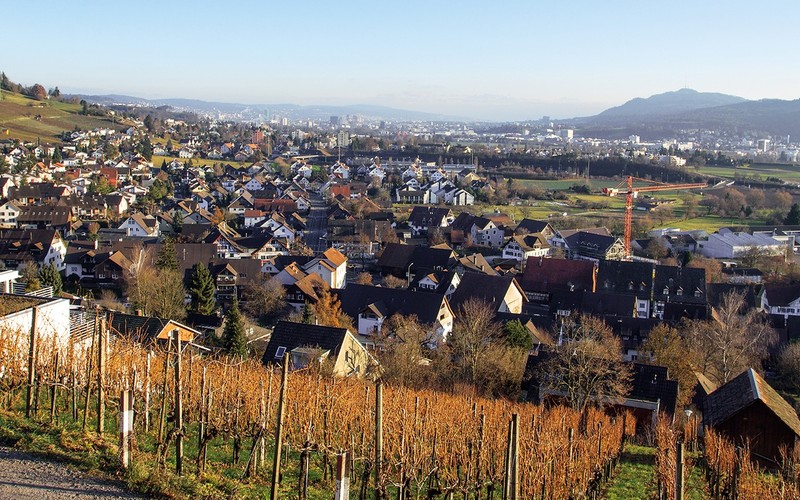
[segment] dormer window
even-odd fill
[[[663,294],[665,295],[669,295],[669,288],[667,287],[666,286],[663,290]]]
[[[633,290],[634,286],[633,282],[631,282],[633,281],[629,282],[628,287],[629,290]]]
[[[645,289],[645,284],[644,282],[640,282],[639,286],[639,290],[642,291],[646,290]]]
[[[697,289],[694,293],[694,296],[700,298],[702,294],[701,290]]]
[[[680,296],[683,295],[683,290],[680,286],[675,293]]]

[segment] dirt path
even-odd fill
[[[0,447],[0,498],[47,500],[53,499],[144,498],[127,491],[118,483],[112,481],[97,479],[75,470],[64,464],[52,461],[10,448]]]

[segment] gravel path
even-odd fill
[[[93,478],[84,473],[76,471],[67,465],[9,448],[0,447],[0,499],[31,499],[36,500],[69,499],[120,498],[132,499],[137,498],[144,498],[127,491],[117,482]]]

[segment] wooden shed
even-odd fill
[[[757,373],[752,368],[748,370],[721,386],[706,397],[704,404],[704,426],[721,433],[738,445],[748,444],[753,457],[763,462],[774,463],[779,460],[781,446],[792,447],[800,436],[800,420],[792,406],[785,400]]]

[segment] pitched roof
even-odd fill
[[[427,206],[415,206],[409,216],[408,220],[409,224],[421,227],[441,226],[442,221],[449,215],[451,214],[451,210],[447,208],[443,208]]]
[[[788,427],[797,435],[800,436],[800,420],[791,405],[784,399],[757,373],[750,367],[749,369],[720,387],[706,397],[704,407],[704,419],[707,426],[715,426],[723,423],[759,400],[765,405]]]
[[[670,414],[674,414],[676,407],[678,392],[678,381],[668,379],[668,371],[666,367],[653,365],[649,365],[633,363],[633,377],[631,386],[631,390],[627,397],[634,399],[660,402],[660,409]]]
[[[540,233],[544,231],[548,228],[551,232],[553,231],[552,227],[547,221],[543,221],[525,218],[515,227],[515,232],[519,232],[521,230],[525,230],[529,233]]]
[[[353,318],[357,318],[360,312],[369,306],[378,304],[384,315],[400,314],[405,316],[416,315],[421,323],[432,323],[437,321],[442,304],[448,302],[444,295],[413,291],[405,289],[397,289],[355,284],[350,283],[346,288],[334,291],[340,300],[342,311]]]
[[[388,243],[384,249],[378,261],[377,266],[382,267],[400,270],[404,270],[408,268],[409,264],[413,264],[414,272],[424,269],[435,269],[439,268],[443,269],[449,267],[453,253],[452,249],[446,248],[432,248],[420,246],[406,245],[395,243]]]
[[[283,357],[276,357],[279,347],[283,347],[283,352],[289,352],[299,347],[315,347],[336,354],[341,346],[347,333],[347,329],[285,321],[279,321],[273,331],[266,349],[262,358],[262,363],[267,364],[279,361]]]
[[[337,267],[347,262],[347,257],[338,250],[334,248],[329,248],[322,254],[324,258],[331,262],[335,267]]]
[[[594,289],[594,279],[595,265],[591,262],[574,260],[554,259],[539,257],[529,257],[522,280],[523,289],[531,291],[549,291],[558,289],[567,290],[571,288],[589,290]]]
[[[765,295],[770,306],[786,306],[800,297],[800,283],[795,284],[786,285],[778,284],[771,284],[765,285]]]
[[[478,272],[493,276],[498,274],[491,266],[483,255],[479,253],[462,257],[458,259],[459,265],[463,267],[465,271],[471,271]]]
[[[514,277],[509,275],[504,276],[490,275],[479,273],[464,273],[458,287],[451,297],[450,301],[453,310],[457,310],[461,305],[469,299],[474,298],[483,300],[493,305],[496,310],[502,302],[510,287],[519,287]],[[523,301],[527,300],[520,286],[519,290],[523,297]]]

